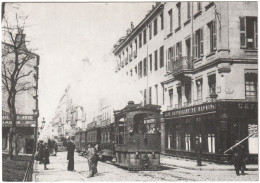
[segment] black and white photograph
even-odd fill
[[[258,133],[258,1],[78,1],[38,1],[1,1],[2,81],[2,181],[7,182],[154,182],[259,181],[258,158],[259,146]]]

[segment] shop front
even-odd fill
[[[196,158],[194,150],[196,137],[199,138],[202,145],[202,158],[205,160],[217,162],[230,162],[230,152],[225,154],[224,153],[227,149],[235,144],[235,140],[241,140],[249,135],[253,133],[255,134],[243,143],[249,154],[249,161],[257,161],[258,151],[258,140],[257,129],[258,125],[257,118],[257,102],[242,102],[218,101],[216,102],[208,103],[167,111],[163,113],[165,122],[165,129],[166,153],[171,155],[190,158]]]
[[[19,153],[26,154],[31,154],[33,153],[34,141],[34,134],[36,126],[36,123],[33,118],[33,115],[18,115],[17,120],[16,126],[17,136],[17,146]],[[12,123],[7,115],[3,115],[2,118],[2,150],[4,151],[8,151],[9,149],[9,138],[10,130]]]

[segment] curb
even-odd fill
[[[163,165],[175,167],[187,169],[192,170],[198,170],[213,171],[234,171],[234,168],[225,168],[227,169],[219,168],[200,168],[183,166],[171,164],[164,163],[160,163]],[[247,168],[246,172],[247,171],[258,171],[258,168]]]

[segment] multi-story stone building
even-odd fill
[[[118,59],[116,72],[120,75],[125,74],[137,88],[137,92],[143,91],[143,103],[158,104],[162,106],[163,115],[162,132],[162,151],[179,156],[194,157],[194,145],[196,136],[201,140],[203,151],[203,158],[216,161],[226,161],[230,157],[223,152],[235,144],[236,139],[241,140],[257,130],[257,54],[257,2],[167,2],[157,4],[135,28],[115,45],[114,52]],[[250,154],[257,154],[257,135],[253,135],[244,143]],[[132,54],[137,55],[133,58]]]

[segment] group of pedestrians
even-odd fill
[[[88,163],[89,167],[89,173],[88,178],[93,176],[98,173],[97,169],[98,157],[98,144],[95,146],[91,146],[89,143],[87,154]],[[67,155],[68,165],[67,170],[70,171],[74,171],[74,159],[75,145],[71,138],[69,138],[67,144],[67,151],[68,151]]]

